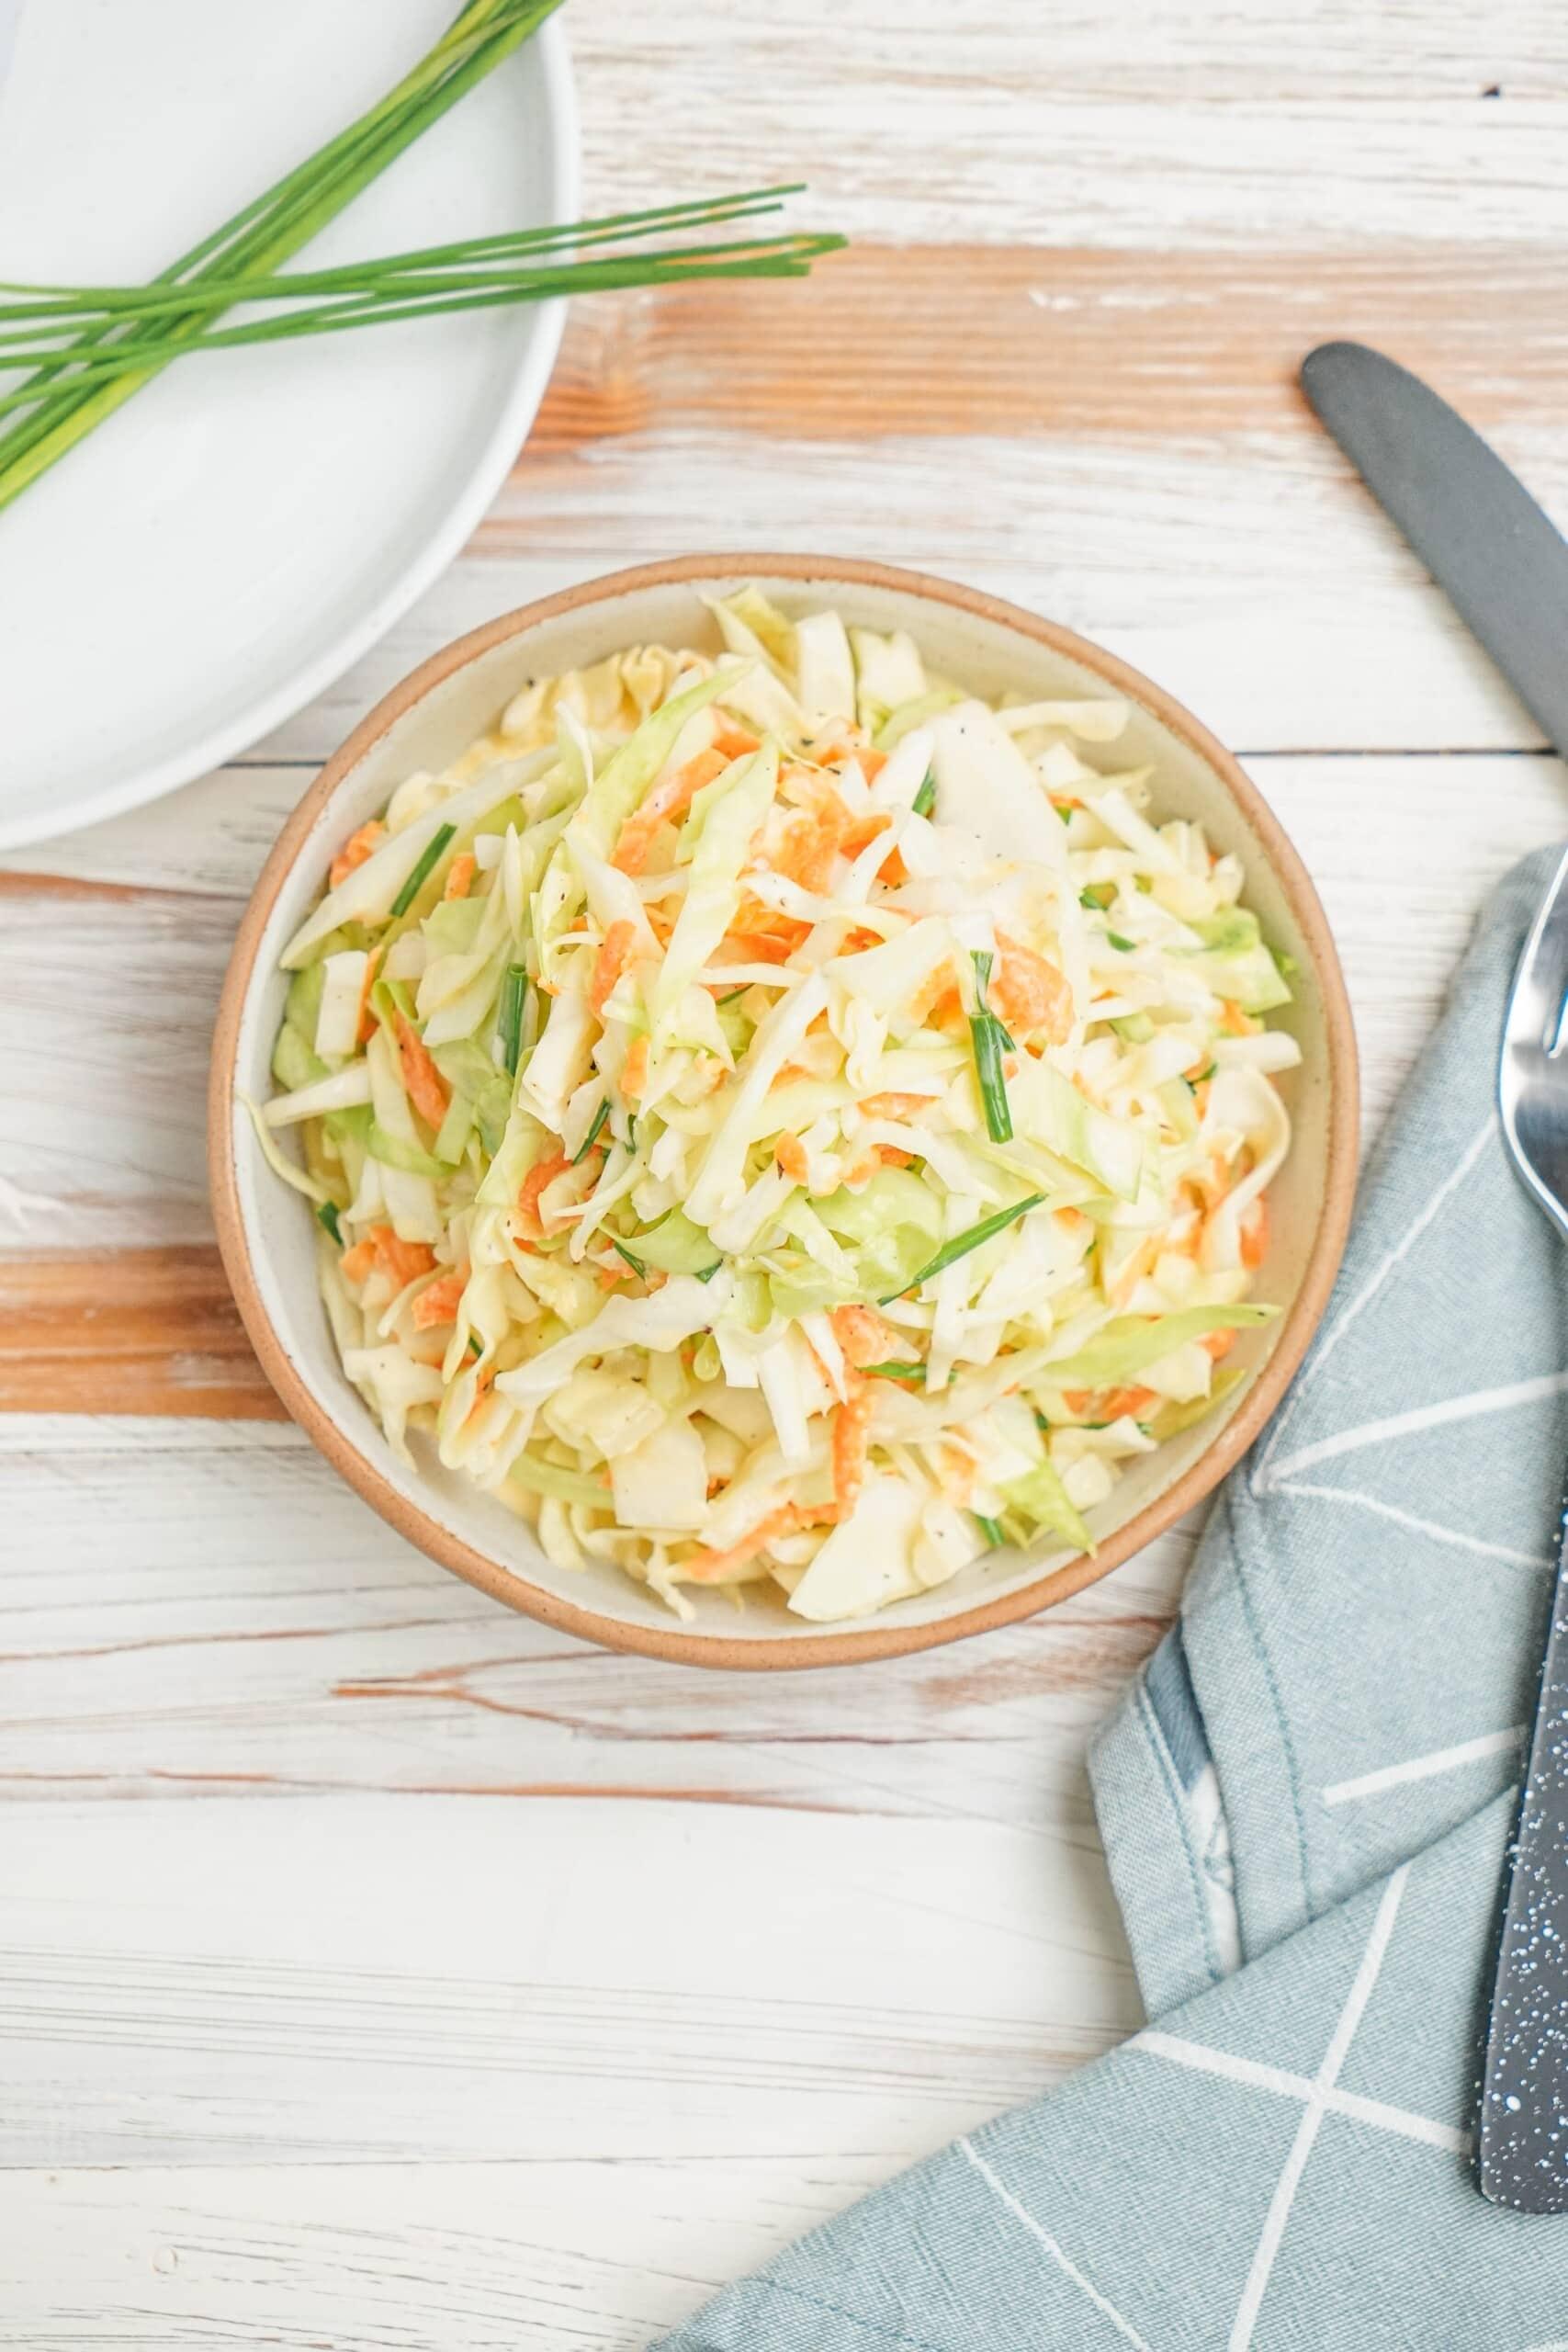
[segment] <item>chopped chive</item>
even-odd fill
[[[929,815],[934,805],[936,794],[936,784],[933,768],[929,766],[911,805],[913,813],[923,817]]]
[[[1198,1074],[1197,1080],[1190,1081],[1195,1091],[1196,1086],[1213,1078],[1218,1066],[1212,1060],[1207,1067]]]
[[[994,1142],[1011,1140],[1013,1131],[1001,1058],[1004,1031],[998,1020],[990,1012],[985,996],[993,961],[990,953],[973,951],[979,1012],[970,1017],[970,1029],[977,1079],[989,1136]]]
[[[612,1246],[627,1265],[640,1277],[646,1278],[647,1270],[645,1263],[634,1255],[622,1242],[611,1236]]]
[[[998,1520],[976,1512],[976,1521],[985,1534],[991,1548],[999,1548],[1006,1543],[1001,1524]]]
[[[721,1268],[723,1261],[721,1258],[705,1269],[699,1269],[696,1272],[696,1279],[705,1284],[710,1282]]]
[[[876,1303],[886,1306],[916,1290],[956,1261],[1004,1230],[1043,1200],[1043,1193],[1033,1193],[1000,1210],[948,1241],[913,1278],[892,1294],[886,1295]]]
[[[607,1095],[600,1103],[585,1138],[578,1152],[573,1157],[573,1165],[579,1164],[590,1152],[603,1129],[609,1114],[609,1102]]]
[[[455,826],[445,822],[434,833],[392,902],[391,916],[400,917],[405,913],[455,835]]]
[[[860,1367],[866,1375],[899,1380],[924,1383],[926,1376],[926,1365],[919,1361],[905,1362],[890,1361],[885,1363]]]
[[[1113,902],[1114,891],[1111,885],[1096,885],[1080,891],[1080,905],[1087,909],[1102,912]]]
[[[483,1351],[482,1343],[477,1334],[470,1334],[468,1344],[469,1352],[477,1359],[482,1355]]]
[[[519,1060],[521,1032],[526,984],[526,969],[521,963],[509,966],[502,980],[498,1016],[498,1033],[502,1047],[503,1066],[509,1075],[515,1075]]]
[[[717,1007],[722,1007],[734,1001],[746,993],[750,984],[747,982],[719,997],[716,1001]]]
[[[339,1248],[344,1247],[337,1206],[329,1200],[320,1204],[316,1212],[318,1220]]]
[[[1108,943],[1112,948],[1124,953],[1134,952],[1135,944],[1119,933],[1108,931],[1105,935]]]
[[[637,1114],[627,1113],[627,1131],[626,1147],[628,1150],[636,1151],[637,1123]]]
[[[1074,811],[1071,803],[1053,801],[1053,805],[1064,825],[1070,824]]]

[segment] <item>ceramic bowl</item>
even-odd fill
[[[209,1102],[209,1167],[220,1245],[246,1329],[282,1401],[335,1467],[403,1537],[504,1603],[604,1645],[723,1668],[787,1668],[880,1658],[948,1642],[1036,1612],[1105,1575],[1189,1511],[1238,1460],[1276,1407],[1320,1319],[1339,1260],[1351,1206],[1356,1160],[1357,1076],[1352,1022],[1336,950],[1314,889],[1290,841],[1234,757],[1168,695],[1092,644],[1025,611],[934,578],[850,560],[762,555],[694,557],[615,574],[500,617],[434,655],[384,698],[327,763],[286,825],[260,877],[236,941],[215,1034]],[[1118,754],[1156,764],[1159,810],[1202,820],[1213,843],[1244,858],[1247,898],[1271,940],[1297,960],[1294,1002],[1279,1019],[1298,1036],[1303,1065],[1282,1081],[1296,1128],[1293,1148],[1270,1193],[1271,1241],[1257,1293],[1285,1309],[1271,1327],[1245,1334],[1232,1359],[1253,1375],[1202,1423],[1135,1464],[1090,1521],[1099,1543],[1094,1555],[1065,1556],[1059,1544],[994,1553],[943,1586],[866,1620],[823,1630],[790,1617],[781,1597],[697,1595],[695,1623],[678,1623],[653,1596],[607,1563],[572,1573],[549,1564],[526,1524],[422,1450],[417,1470],[399,1461],[340,1368],[316,1288],[310,1211],[267,1171],[236,1091],[263,1098],[285,990],[277,954],[316,899],[333,850],[415,768],[439,769],[490,724],[524,683],[648,640],[718,650],[702,594],[724,594],[751,580],[791,612],[830,602],[851,625],[908,629],[933,667],[987,697],[1013,688],[1030,697],[1125,695],[1134,713]]]

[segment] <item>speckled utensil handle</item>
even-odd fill
[[[1511,1864],[1486,2050],[1478,2157],[1480,2186],[1489,2199],[1531,2213],[1568,2212],[1568,1496],[1566,1492],[1559,1523],[1558,1567],[1539,1700]]]

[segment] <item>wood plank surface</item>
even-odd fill
[[[1563,770],[1303,407],[1293,373],[1313,342],[1348,334],[1387,347],[1461,403],[1560,519],[1568,519],[1568,21],[1557,2],[1066,0],[1044,15],[1029,0],[731,0],[693,14],[570,0],[588,208],[605,210],[788,176],[810,181],[791,219],[848,230],[853,244],[803,286],[686,288],[577,305],[537,426],[466,554],[350,673],[236,763],[152,808],[15,856],[0,871],[0,1840],[7,1900],[0,1943],[0,2345],[23,2352],[285,2345],[294,2352],[628,2352],[904,2163],[1102,2051],[1140,2014],[1084,1771],[1086,1744],[1170,1620],[1198,1532],[1190,1522],[1049,1617],[957,1648],[834,1676],[728,1678],[594,1652],[494,1607],[392,1536],[276,1412],[225,1296],[204,1193],[201,1110],[215,999],[241,908],[282,819],[344,732],[416,660],[493,614],[615,566],[702,547],[856,551],[968,580],[1076,626],[1146,670],[1241,750],[1319,882],[1359,1023],[1370,1133],[1414,1061],[1477,909],[1514,858],[1566,830]]]

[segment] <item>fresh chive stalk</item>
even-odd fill
[[[1134,952],[1135,943],[1118,933],[1108,930],[1105,935],[1108,943],[1113,949],[1124,953]]]
[[[470,0],[446,35],[381,101],[162,273],[162,284],[272,269],[303,246],[429,127],[527,39],[560,0]],[[11,502],[169,362],[163,357],[130,367],[106,382],[46,379],[45,395],[0,441],[0,507]],[[78,342],[84,358],[117,334],[127,348],[139,337],[135,324],[122,333],[113,321],[92,327]],[[187,335],[198,333],[208,312],[184,313]]]
[[[612,1246],[624,1261],[640,1277],[646,1279],[647,1271],[646,1264],[618,1239],[611,1236]]]
[[[980,1513],[974,1513],[977,1523],[985,1534],[991,1548],[1000,1548],[1006,1541],[1000,1521]]]
[[[506,970],[501,989],[498,1016],[498,1034],[502,1045],[503,1065],[509,1076],[515,1076],[520,1056],[522,1024],[527,978],[525,966],[513,963]]]
[[[990,953],[974,952],[972,959],[976,968],[978,1011],[970,1017],[970,1029],[976,1075],[989,1136],[994,1142],[1011,1140],[1013,1130],[1002,1063],[1002,1047],[1008,1034],[987,1006],[986,994],[993,960]]]
[[[923,1384],[926,1378],[926,1365],[919,1361],[903,1362],[890,1361],[861,1367],[866,1375]]]
[[[111,384],[189,355],[332,334],[412,319],[697,279],[805,277],[812,262],[843,243],[833,236],[794,236],[712,249],[712,259],[691,248],[601,262],[579,261],[514,273],[490,273],[483,282],[457,275],[426,282],[391,278],[338,303],[309,307],[211,332],[194,332],[179,321],[161,341],[152,334],[83,357],[65,352],[39,352],[27,334],[0,343],[0,369],[29,368],[36,371],[23,387],[0,398],[0,413],[38,405],[40,379],[61,374],[74,388]],[[259,299],[242,290],[230,296],[230,302]]]
[[[997,1212],[948,1241],[915,1276],[895,1292],[884,1295],[877,1304],[887,1306],[919,1287],[953,1264],[1004,1230],[1043,1200],[1044,1194],[1033,1192],[1022,1199]]]
[[[609,1102],[607,1095],[599,1105],[582,1145],[573,1158],[572,1165],[580,1164],[592,1148],[609,1116]]]
[[[928,816],[934,806],[936,794],[936,784],[933,768],[929,766],[912,803],[913,813],[922,816]]]
[[[445,822],[437,829],[392,902],[391,916],[397,918],[405,914],[455,836],[455,826]]]
[[[343,1248],[343,1238],[337,1206],[330,1200],[321,1204],[316,1211],[318,1220],[339,1248]]]

